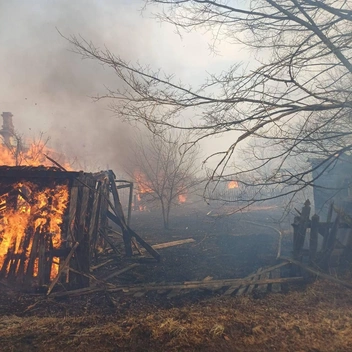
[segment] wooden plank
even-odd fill
[[[48,233],[45,240],[46,240],[46,250],[47,252],[46,257],[45,276],[45,284],[49,284],[50,283],[51,271],[53,263],[53,247],[52,234],[50,233]]]
[[[90,271],[93,271],[98,269],[110,263],[115,262],[115,259],[110,259],[106,261],[105,261],[94,266],[91,266]]]
[[[175,289],[171,290],[167,295],[166,298],[169,300],[174,298],[180,295],[181,295],[182,291],[181,289]]]
[[[324,269],[327,269],[329,265],[329,261],[336,244],[336,239],[337,233],[339,226],[340,219],[341,217],[339,213],[336,217],[336,218],[330,231],[324,240],[326,239],[324,246],[322,249],[323,255],[321,261],[319,262]]]
[[[51,292],[54,287],[58,281],[61,275],[67,268],[71,258],[79,245],[79,242],[76,242],[73,247],[72,247],[70,252],[66,258],[61,266],[57,275],[48,287],[47,296],[50,295]]]
[[[231,286],[225,291],[223,295],[225,296],[229,296],[233,294],[239,287],[235,285],[236,286]]]
[[[352,283],[338,279],[333,276],[324,273],[307,266],[291,258],[283,257],[279,257],[282,259],[294,264],[299,267],[317,276],[331,281],[341,285],[348,288],[352,289]]]
[[[43,286],[45,282],[45,265],[46,259],[45,254],[46,250],[45,245],[45,235],[44,233],[40,233],[38,248],[38,276],[37,274],[38,282],[39,286]]]
[[[257,290],[260,292],[264,293],[268,291],[268,285],[262,285],[258,287],[257,287],[256,291]],[[259,280],[263,280],[271,278],[270,277],[270,272],[265,272],[260,275]]]
[[[139,244],[145,248],[148,252],[150,254],[151,254],[159,263],[161,258],[160,254],[138,235],[138,234],[128,227],[128,229],[132,236],[135,237],[135,238]]]
[[[277,283],[276,283],[268,285],[270,286],[270,288],[271,292],[276,293],[282,292],[281,291],[281,284]],[[281,273],[280,269],[276,269],[270,272],[270,278],[274,279],[279,278],[281,277]]]
[[[31,250],[28,262],[26,273],[26,280],[30,280],[33,276],[34,270],[34,264],[38,254],[38,245],[40,233],[40,227],[38,226],[34,234],[32,243]]]
[[[189,239],[180,240],[168,242],[152,245],[152,248],[155,249],[160,249],[167,248],[180,245],[189,243],[193,243],[196,242],[193,238],[189,238]]]
[[[121,274],[126,272],[140,265],[137,263],[136,263],[129,265],[129,266],[119,270],[115,271],[112,273],[103,278],[102,280],[106,280],[105,281],[117,276],[121,275]]]
[[[310,202],[311,201],[307,200],[306,201],[303,208],[302,207],[301,215],[299,218],[299,222],[297,226],[295,226],[295,233],[296,237],[294,240],[294,245],[293,252],[294,258],[298,259],[301,254],[301,250],[302,250],[304,245],[309,219],[311,207],[310,209]]]
[[[77,205],[78,195],[78,188],[77,186],[75,187],[71,187],[69,201],[68,219],[67,230],[67,240],[72,242],[70,243],[72,243],[76,241],[74,233],[74,229],[76,216]]]
[[[112,240],[100,229],[99,232],[100,234],[104,239],[110,246],[118,257],[122,256],[121,255],[120,251],[118,249],[114,244]]]
[[[76,241],[80,243],[80,245],[77,249],[75,254],[72,258],[69,266],[78,271],[89,275],[90,263],[90,245],[88,232],[87,225],[87,215],[90,190],[89,186],[81,186],[78,190],[78,197],[76,214],[74,239],[76,237]],[[79,285],[80,286],[89,286],[89,279],[85,276],[73,273],[70,276],[70,285],[73,286]],[[86,184],[86,180],[83,178],[78,180],[85,184]]]
[[[6,256],[1,269],[0,274],[0,278],[4,278],[6,277],[9,264],[12,259],[13,252],[9,249],[8,250]]]
[[[318,244],[318,230],[319,220],[319,216],[315,214],[312,218],[311,221],[310,238],[309,249],[310,253],[309,256],[310,262],[314,262],[315,260]]]
[[[177,289],[175,290],[192,289],[208,289],[212,290],[221,289],[222,287],[234,285],[266,285],[272,283],[278,283],[297,282],[304,281],[304,277],[290,277],[288,278],[269,279],[261,280],[246,280],[240,279],[218,280],[214,280],[207,282],[202,281],[195,283],[172,283],[163,285],[157,284],[140,285],[118,286],[113,287],[115,288],[97,287],[85,288],[52,294],[53,297],[76,296],[94,293],[103,291],[114,292],[124,291],[129,292],[136,292],[141,290],[145,291],[170,290]]]
[[[131,236],[135,237],[135,238],[139,244],[145,248],[149,254],[150,254],[159,262],[161,257],[159,253],[154,249],[135,232],[129,227],[126,224],[127,229],[129,232]],[[108,218],[114,222],[119,226],[120,226],[122,229],[124,225],[122,224],[120,219],[115,215],[109,211],[107,213]]]
[[[256,273],[256,276],[253,277],[251,281],[256,282],[258,280],[263,269],[261,268],[259,268]],[[257,285],[256,284],[253,284],[249,285],[247,290],[246,293],[251,293],[253,290]]]

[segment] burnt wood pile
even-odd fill
[[[119,198],[113,171],[106,171],[94,174],[90,173],[65,171],[59,168],[35,167],[16,167],[0,166],[0,280],[8,285],[18,287],[25,290],[37,287],[45,288],[49,294],[56,285],[68,289],[87,287],[91,284],[91,268],[96,264],[100,254],[110,247],[114,255],[122,257],[108,234],[110,220],[121,228],[127,258],[132,256],[132,245],[137,246],[136,241],[140,244],[156,259],[160,259],[160,255],[127,225]]]

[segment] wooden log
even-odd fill
[[[311,220],[310,239],[309,247],[310,253],[309,257],[310,261],[310,262],[314,262],[316,256],[318,244],[318,231],[319,221],[319,217],[316,213],[312,218]]]

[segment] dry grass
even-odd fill
[[[47,316],[43,317],[33,316],[28,317],[8,316],[0,316],[0,331],[1,351],[138,351],[335,351],[352,351],[352,299],[349,291],[325,282],[316,282],[304,291],[286,294],[270,295],[263,299],[255,299],[250,297],[232,298],[215,298],[185,307],[167,309],[148,306],[122,314],[117,310],[114,314],[107,316],[98,313],[80,316],[69,316],[63,317]]]

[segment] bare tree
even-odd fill
[[[281,183],[283,192],[275,196],[292,195],[316,181],[307,177],[316,169],[323,170],[314,177],[319,177],[324,170],[332,165],[340,155],[351,152],[352,66],[352,2],[347,0],[249,0],[244,2],[215,0],[148,0],[147,4],[160,5],[159,19],[174,24],[180,31],[202,30],[213,33],[213,46],[222,40],[251,49],[252,57],[246,69],[235,63],[220,75],[210,75],[203,85],[197,87],[180,83],[172,76],[146,66],[130,64],[107,49],[100,49],[81,38],[73,37],[69,39],[77,52],[87,58],[94,59],[112,68],[123,84],[123,89],[108,90],[106,96],[97,97],[113,99],[112,109],[123,118],[141,121],[154,132],[163,127],[190,129],[198,133],[195,142],[215,135],[222,135],[236,131],[238,135],[224,151],[208,156],[219,158],[217,166],[212,170],[209,185],[220,180],[235,179],[257,189]],[[235,150],[248,143],[254,146],[253,162],[232,164]],[[273,170],[260,179],[251,180],[249,175],[265,167]],[[182,113],[186,110],[193,110],[194,117],[189,124]],[[264,155],[257,155],[255,146],[271,150]],[[306,159],[318,157],[322,160],[312,166]],[[255,196],[247,201],[259,200]]]
[[[156,135],[150,134],[146,137],[140,138],[133,150],[133,156],[127,166],[126,172],[136,181],[140,190],[145,193],[150,201],[157,201],[161,208],[164,228],[169,229],[170,213],[173,207],[179,203],[180,198],[191,194],[198,183],[196,175],[198,170],[197,163],[197,148],[190,148],[188,144],[189,138],[188,134],[182,133],[169,132],[162,135]]]

